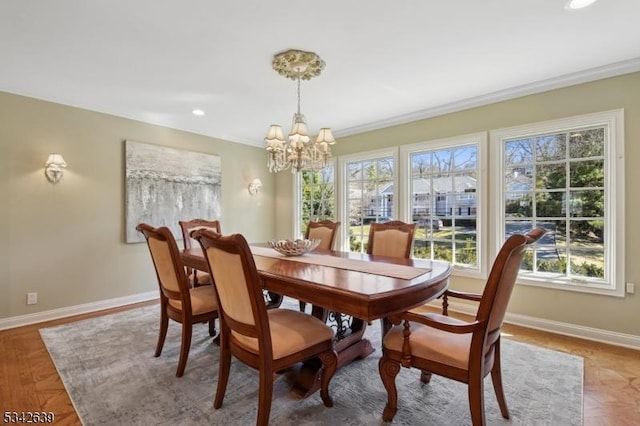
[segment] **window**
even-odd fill
[[[623,295],[624,247],[624,195],[623,112],[619,110],[492,131],[492,145],[500,150],[500,163],[495,169],[499,171],[495,181],[499,184],[498,236],[497,242],[501,244],[508,235],[538,226],[546,228],[547,233],[530,252],[525,255],[520,274],[527,283],[590,292]]]
[[[481,161],[485,161],[486,133],[469,135],[433,141],[401,147],[401,158],[403,162],[403,179],[406,179],[406,195],[401,198],[409,200],[405,219],[417,224],[413,253],[413,257],[437,260],[443,260],[453,263],[458,271],[464,270],[472,274],[480,274],[484,263],[481,258],[481,242],[478,237],[481,233],[484,191],[484,178],[481,171],[487,168],[481,166]]]
[[[296,216],[297,226],[294,235],[305,235],[309,221],[330,220],[335,220],[336,216],[335,199],[335,160],[328,167],[319,172],[307,171],[303,171],[299,173],[296,179],[294,179],[297,191]]]
[[[344,241],[349,241],[345,249],[357,252],[366,253],[366,246],[368,239],[369,229],[371,222],[384,222],[396,218],[397,203],[396,190],[396,149],[357,154],[357,156],[347,156],[341,159],[342,180],[344,189],[343,194],[343,221],[342,233]]]

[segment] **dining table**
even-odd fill
[[[442,295],[448,286],[452,267],[449,262],[410,258],[400,258],[377,256],[360,253],[329,250],[318,250],[299,256],[284,256],[266,244],[251,244],[250,246],[263,289],[279,304],[284,295],[312,305],[311,313],[329,324],[335,331],[335,348],[338,354],[338,368],[356,359],[366,357],[374,351],[370,341],[363,336],[366,328],[373,320],[382,319],[382,333],[390,325],[386,320],[389,316],[418,307]],[[320,364],[316,359],[305,363],[299,371],[294,387],[302,396],[308,396],[319,388]],[[184,265],[203,271],[208,271],[207,261],[201,248],[192,248],[181,251]]]

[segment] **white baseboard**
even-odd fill
[[[544,319],[523,315],[507,313],[505,317],[505,322],[511,324],[539,330],[603,343],[640,350],[640,336],[620,333],[599,329]],[[468,303],[449,301],[449,311],[475,315],[477,309],[477,305],[473,305]],[[434,306],[440,307],[437,303]]]
[[[143,293],[117,298],[68,307],[50,310],[36,313],[0,319],[0,330],[2,330],[58,319],[75,315],[83,314],[116,307],[157,299],[159,298],[158,290],[154,291]]]

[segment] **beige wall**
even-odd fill
[[[156,290],[157,286],[147,247],[143,244],[125,244],[124,239],[124,139],[220,155],[222,167],[222,225],[224,233],[243,232],[249,241],[263,241],[273,238],[275,180],[266,169],[266,156],[264,150],[158,126],[0,92],[0,272],[0,319],[123,297]],[[43,165],[49,152],[62,153],[68,165],[63,180],[56,185],[49,183],[43,175]],[[246,187],[253,177],[259,177],[264,184],[257,197],[250,197]],[[38,305],[26,305],[26,292],[38,292]]]
[[[379,130],[338,139],[334,152],[336,156],[425,141],[541,121],[621,108],[625,110],[626,154],[626,281],[640,283],[640,263],[637,258],[636,242],[640,240],[640,166],[640,72],[524,97]],[[522,285],[515,289],[509,308],[510,313],[633,335],[640,336],[640,294],[628,295],[624,298],[594,295],[532,287]],[[288,203],[278,203],[278,234],[286,234],[292,206]],[[483,282],[477,280],[454,277],[451,284],[455,288],[473,291],[481,291]],[[291,181],[279,177],[277,195],[278,200],[291,200]]]

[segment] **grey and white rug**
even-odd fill
[[[157,336],[159,317],[159,306],[150,306],[45,329],[40,332],[82,422],[88,425],[255,425],[258,396],[258,373],[234,360],[223,407],[214,411],[213,403],[218,373],[218,346],[212,344],[206,323],[195,327],[188,363],[183,378],[175,378],[180,342],[180,325],[171,321],[162,357],[153,357]],[[583,358],[503,339],[503,378],[511,420],[501,418],[490,377],[485,379],[485,399],[487,422],[492,425],[582,425]],[[335,405],[331,408],[324,407],[318,393],[304,399],[298,399],[289,390],[291,379],[288,374],[281,375],[275,383],[270,421],[275,425],[382,425],[381,415],[386,401],[386,393],[378,374],[377,366],[380,353],[378,349],[371,355],[344,367],[337,372],[329,386]],[[400,405],[392,425],[469,425],[470,421],[466,385],[434,376],[429,384],[421,384],[418,370],[402,369],[397,378]],[[375,323],[366,330],[375,348],[380,347],[379,324]],[[286,303],[295,309],[298,303],[287,299]]]

